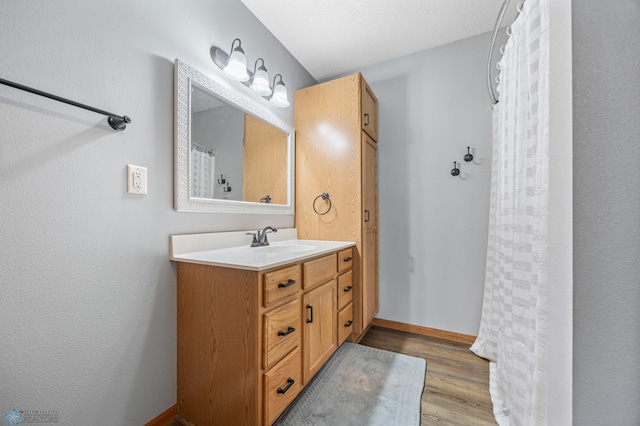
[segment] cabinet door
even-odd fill
[[[363,230],[377,229],[377,148],[375,142],[364,133],[362,139],[362,189],[363,219]]]
[[[374,231],[366,231],[363,240],[363,270],[362,293],[362,301],[363,305],[362,312],[362,325],[363,330],[371,323],[378,311],[378,282],[377,259],[377,233]]]
[[[362,264],[362,331],[368,326],[378,312],[378,266],[377,208],[376,149],[376,145],[366,134],[363,138],[363,206],[364,210],[363,219]]]
[[[361,78],[361,97],[362,95],[361,103],[362,115],[361,120],[362,129],[372,138],[374,142],[378,140],[377,126],[378,122],[377,115],[377,100],[374,93],[364,79],[365,78]]]
[[[337,298],[336,293],[337,283],[335,279],[305,294],[303,298],[304,343],[303,347],[304,357],[304,381],[305,385],[312,378],[335,351],[337,347]]]

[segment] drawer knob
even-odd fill
[[[296,328],[289,326],[287,330],[288,331],[278,331],[278,336],[286,336],[294,332]]]
[[[353,322],[352,320],[348,320],[344,325],[345,328],[350,326],[354,323]]]
[[[294,379],[293,379],[289,377],[287,380],[287,385],[283,388],[279,387],[277,390],[277,393],[280,394],[285,394],[291,387],[295,382]]]
[[[290,279],[286,282],[288,283],[280,283],[278,284],[278,288],[285,288],[290,286],[296,283],[296,281],[292,279]]]
[[[345,293],[350,291],[350,289],[351,291],[353,287],[350,285],[343,289],[343,290]]]
[[[343,259],[343,262],[348,262],[352,260],[354,258],[350,257],[347,257]]]

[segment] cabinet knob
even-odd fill
[[[351,291],[353,287],[350,285],[343,289],[343,290],[345,293],[350,291],[350,289]]]
[[[353,322],[352,320],[348,320],[344,325],[345,328],[350,326],[354,323]]]
[[[364,125],[367,126],[369,125],[369,114],[367,113],[364,114],[365,121]]]
[[[354,259],[352,258],[354,257],[347,257],[343,259],[343,262],[348,262]]]

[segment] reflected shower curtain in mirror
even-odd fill
[[[215,156],[211,155],[208,153],[192,148],[191,153],[191,197],[202,198],[214,198],[215,180]]]
[[[471,349],[476,354],[490,360],[490,388],[496,419],[500,425],[547,425],[548,301],[548,244],[549,84],[548,0],[527,0],[521,13],[511,27],[511,34],[500,62],[499,102],[494,109],[494,131],[489,233],[483,306],[479,335]]]

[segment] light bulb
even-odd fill
[[[261,66],[255,71],[252,82],[250,88],[260,95],[263,96],[269,96],[272,92],[271,88],[269,84],[268,74],[263,62]],[[256,61],[256,65],[259,60],[263,60],[260,58]]]
[[[281,77],[280,80],[274,87],[273,91],[273,95],[270,100],[270,103],[278,107],[288,107],[290,104],[287,97],[287,91]],[[275,77],[274,80],[275,82]]]
[[[241,47],[240,42],[237,47],[233,49],[229,58],[228,63],[223,69],[223,71],[226,75],[235,80],[243,82],[249,80],[249,75],[246,68],[246,60],[243,49]]]

